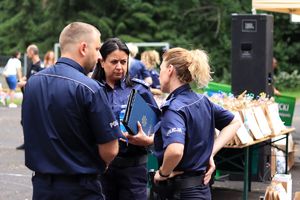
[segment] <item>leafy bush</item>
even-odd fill
[[[277,87],[279,90],[288,89],[293,89],[300,88],[300,73],[299,75],[298,70],[295,70],[291,73],[290,74],[284,71],[279,73],[278,76],[276,76],[274,77],[276,89]]]

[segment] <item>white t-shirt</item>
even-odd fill
[[[10,58],[7,63],[4,69],[4,72],[3,73],[8,76],[9,75],[17,75],[17,69],[20,69],[21,67],[21,61],[17,58]]]

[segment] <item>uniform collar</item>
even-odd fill
[[[191,88],[189,84],[185,84],[181,86],[176,89],[171,93],[170,94],[167,98],[167,100],[171,99],[171,98],[175,97],[181,93],[188,90],[191,90]]]
[[[119,88],[124,89],[126,88],[125,78],[121,79],[123,80],[118,81],[115,85],[115,89],[119,87]],[[104,83],[107,89],[108,88],[110,89],[113,90],[106,82],[105,80]]]
[[[62,57],[58,59],[57,64],[62,63],[67,65],[77,70],[86,75],[88,74],[84,68],[79,64],[75,61],[69,58],[63,57]]]

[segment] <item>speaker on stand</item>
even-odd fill
[[[232,64],[231,69],[232,75],[231,79],[232,93],[237,96],[247,90],[247,93],[252,93],[255,97],[263,92],[269,96],[273,96],[273,70],[272,66],[273,52],[273,15],[259,14],[254,15],[250,14],[232,14],[231,35],[232,42],[231,57]],[[257,181],[264,181],[270,178],[270,170],[271,150],[271,146],[265,146],[261,148],[257,148],[258,145],[253,145],[250,150],[250,170],[252,175],[250,178]]]

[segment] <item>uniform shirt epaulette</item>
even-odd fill
[[[168,108],[173,100],[176,98],[172,97],[171,98],[167,100],[161,105],[161,109],[163,110]]]
[[[142,85],[148,89],[150,86],[150,85],[143,80],[135,78],[130,79],[135,83],[141,84]]]

